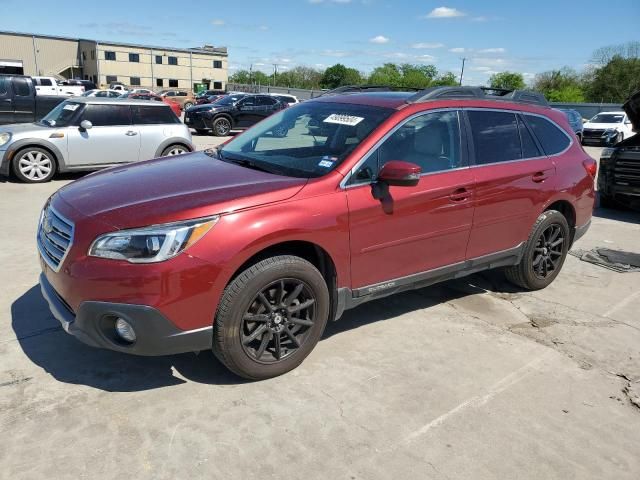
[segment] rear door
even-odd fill
[[[135,105],[131,107],[133,124],[139,132],[140,136],[140,150],[139,159],[144,160],[151,159],[157,156],[156,153],[162,142],[171,135],[170,128],[180,126],[176,124],[176,116],[171,110],[169,106],[164,104],[158,105],[141,106]]]
[[[485,109],[465,109],[470,134],[474,165],[472,169],[475,183],[475,211],[467,253],[468,260],[515,247],[527,239],[533,225],[544,203],[555,190],[555,166],[551,159],[545,155],[527,126],[517,112]]]
[[[13,77],[12,81],[13,93],[13,107],[14,117],[13,121],[17,123],[29,122],[33,122],[35,118],[35,92],[33,88],[31,80],[26,77]]]
[[[140,136],[137,126],[131,125],[131,110],[129,105],[103,104],[87,104],[77,122],[77,125],[68,127],[68,165],[73,166],[86,166],[133,162],[139,160]],[[86,131],[81,130],[78,125],[84,120],[89,120],[94,126]]]
[[[35,85],[36,95],[57,95],[58,91],[57,86],[51,78],[41,77],[37,77],[33,79]]]

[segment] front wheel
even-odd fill
[[[56,169],[56,161],[52,154],[46,150],[38,147],[28,147],[16,153],[13,160],[13,172],[20,181],[27,183],[42,183],[50,181],[54,176]]]
[[[183,106],[183,109],[186,110],[194,105],[192,102],[185,102]]]
[[[549,210],[542,213],[538,218],[526,243],[523,255],[519,264],[505,268],[505,274],[509,281],[527,290],[538,290],[546,287],[553,282],[563,266],[570,244],[570,230],[566,219],[562,213],[554,210]]]
[[[328,287],[321,273],[309,262],[299,257],[284,255],[265,259],[248,268],[234,279],[225,290],[214,322],[213,352],[225,366],[238,375],[251,380],[265,379],[283,374],[300,365],[319,341],[327,322],[330,304]]]

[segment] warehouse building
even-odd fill
[[[0,73],[14,73],[35,76],[53,76],[61,78],[79,78],[91,80],[103,87],[117,81],[126,85],[160,89],[177,88],[196,91],[201,88],[225,89],[228,77],[228,56],[226,47],[215,47],[208,45],[198,48],[183,48],[160,47],[114,42],[0,31]]]

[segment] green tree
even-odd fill
[[[260,71],[239,70],[233,74],[229,78],[229,83],[248,84],[255,84],[266,85],[271,83],[272,79],[264,73]]]
[[[459,81],[455,74],[451,72],[446,72],[441,74],[436,78],[432,81],[431,86],[457,86],[459,83]]]
[[[398,65],[391,63],[387,63],[374,69],[370,75],[367,83],[371,85],[377,85],[397,87],[401,86],[403,76]]]
[[[580,103],[585,101],[585,97],[583,89],[579,86],[575,85],[567,85],[561,88],[548,90],[545,95],[548,101],[553,102],[559,102]]]
[[[585,79],[574,70],[568,67],[560,68],[562,69],[543,72],[535,76],[532,86],[534,90],[544,94],[547,99],[551,101],[566,102],[577,102],[584,101]]]
[[[505,71],[491,75],[489,82],[491,88],[496,88],[514,90],[521,90],[525,88],[525,84],[524,79],[522,74],[515,72]]]
[[[588,83],[587,90],[588,99],[595,102],[610,102],[621,103],[625,101],[631,94],[640,89],[640,58],[625,58],[616,54],[603,66],[594,70]]]
[[[347,67],[341,64],[337,64],[326,69],[320,80],[320,85],[324,88],[332,89],[346,85],[354,85],[361,84],[363,81],[362,75],[356,69]]]

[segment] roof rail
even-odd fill
[[[418,88],[386,86],[382,85],[346,85],[324,92],[321,96],[326,96],[352,93],[375,92],[411,91],[415,91],[418,92],[422,90]]]
[[[443,87],[430,87],[420,91],[408,99],[406,103],[417,103],[431,100],[450,99],[458,99],[471,98],[493,100],[502,100],[514,102],[548,106],[548,103],[544,95],[536,92],[524,90],[515,90],[486,87],[463,86]]]

